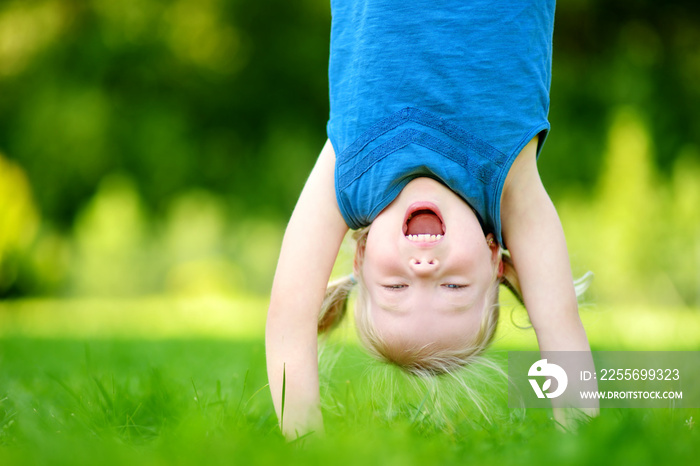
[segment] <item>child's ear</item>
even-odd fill
[[[501,257],[501,249],[494,236],[491,232],[486,237],[487,245],[491,251],[492,257],[491,259],[494,266],[498,263],[498,276],[499,278],[503,275],[504,267]]]

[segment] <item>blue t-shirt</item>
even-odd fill
[[[494,233],[501,245],[500,201],[503,184],[513,160],[533,137],[540,134],[540,149],[548,130],[549,91],[551,74],[551,50],[555,1],[515,0],[331,0],[332,22],[329,69],[330,113],[327,131],[337,157],[335,179],[338,204],[348,226],[355,229],[369,224],[400,192],[407,183],[416,177],[427,176],[440,180],[464,199],[477,211],[485,231]]]

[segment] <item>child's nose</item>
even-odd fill
[[[439,262],[437,258],[427,257],[421,257],[419,258],[415,257],[410,259],[410,265],[414,272],[420,275],[430,274],[436,270],[439,266]]]

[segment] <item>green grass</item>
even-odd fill
[[[538,464],[542,462],[570,464],[650,464],[690,461],[700,452],[700,410],[607,410],[573,434],[557,430],[548,410],[508,410],[503,393],[504,383],[490,372],[479,378],[478,371],[469,376],[470,384],[484,399],[485,417],[471,401],[445,379],[436,387],[404,378],[373,363],[352,342],[328,344],[323,358],[322,387],[327,433],[323,440],[312,437],[290,444],[280,437],[267,387],[263,340],[250,334],[248,338],[198,337],[163,335],[154,330],[154,337],[127,338],[121,330],[111,337],[106,331],[91,339],[77,331],[65,337],[42,330],[40,335],[6,329],[0,337],[0,465],[55,464],[85,465],[272,464],[399,464]],[[493,356],[502,361],[507,344],[502,339]]]
[[[390,414],[368,390],[364,356],[351,347],[341,352],[337,365],[340,377],[327,391],[327,439],[307,442],[303,448],[285,443],[278,434],[265,380],[263,342],[235,342],[208,340],[131,341],[127,340],[61,340],[6,338],[0,342],[0,464],[93,464],[99,459],[100,464],[268,464],[281,461],[285,464],[435,464],[502,461],[512,464],[531,464],[535,461],[566,460],[567,464],[626,462],[652,464],[690,458],[699,451],[700,437],[697,427],[689,428],[689,416],[700,419],[700,410],[608,410],[574,435],[558,432],[545,409],[513,414],[499,406],[490,407],[496,418],[489,423],[475,415],[473,419],[458,416],[440,424],[431,414],[424,399],[399,399]]]

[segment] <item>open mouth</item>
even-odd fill
[[[445,233],[445,226],[439,211],[436,206],[430,203],[416,203],[409,207],[404,224],[403,233],[409,241],[424,243],[436,242],[442,239]]]

